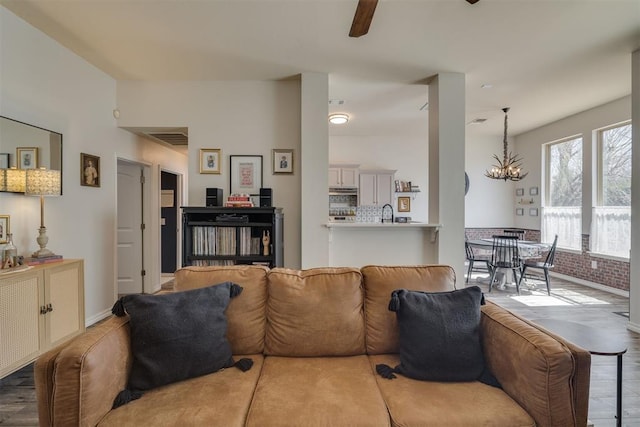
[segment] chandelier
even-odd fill
[[[521,173],[522,160],[518,155],[508,152],[507,131],[507,114],[509,110],[508,107],[501,110],[505,113],[504,124],[503,151],[503,157],[502,161],[497,155],[493,156],[497,162],[497,164],[492,165],[492,169],[485,172],[485,176],[494,179],[504,180],[519,181],[527,176],[527,173]]]

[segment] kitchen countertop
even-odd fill
[[[396,223],[397,222],[392,223],[388,222],[383,223],[379,222],[378,223],[354,222],[330,222],[323,224],[328,228],[440,228],[442,224],[436,224],[420,222]]]

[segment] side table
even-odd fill
[[[531,321],[560,336],[595,355],[612,356],[617,356],[617,389],[616,412],[616,425],[619,427],[622,425],[622,356],[627,350],[625,343],[620,340],[597,329],[573,322],[564,320],[546,318],[548,319],[533,319]]]

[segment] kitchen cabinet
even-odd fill
[[[25,270],[5,273],[0,276],[0,336],[2,340],[0,351],[0,379],[35,360],[39,355],[85,331],[84,298],[84,269],[82,260],[65,260],[58,262],[35,266]]]
[[[393,199],[395,170],[361,170],[359,176],[359,193],[358,202],[359,206],[373,205],[378,206],[382,206],[386,204],[391,204]]]
[[[330,165],[329,170],[328,180],[330,188],[354,188],[358,187],[359,178],[359,165]]]

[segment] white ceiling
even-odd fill
[[[343,107],[330,107],[330,111],[345,111],[353,117],[349,124],[340,128],[331,125],[331,134],[370,134],[410,132],[427,118],[427,112],[418,110],[427,100],[427,87],[418,83],[439,72],[465,72],[467,122],[477,118],[488,118],[486,124],[467,127],[467,135],[502,134],[503,106],[512,107],[508,117],[511,136],[629,94],[631,90],[631,51],[640,48],[640,0],[481,0],[473,6],[462,0],[380,0],[368,35],[356,39],[347,37],[358,0],[0,0],[1,4],[116,79],[149,80],[195,80],[286,79],[305,71],[324,72],[330,74],[330,97],[346,101]],[[491,84],[491,89],[481,89],[482,84]]]

